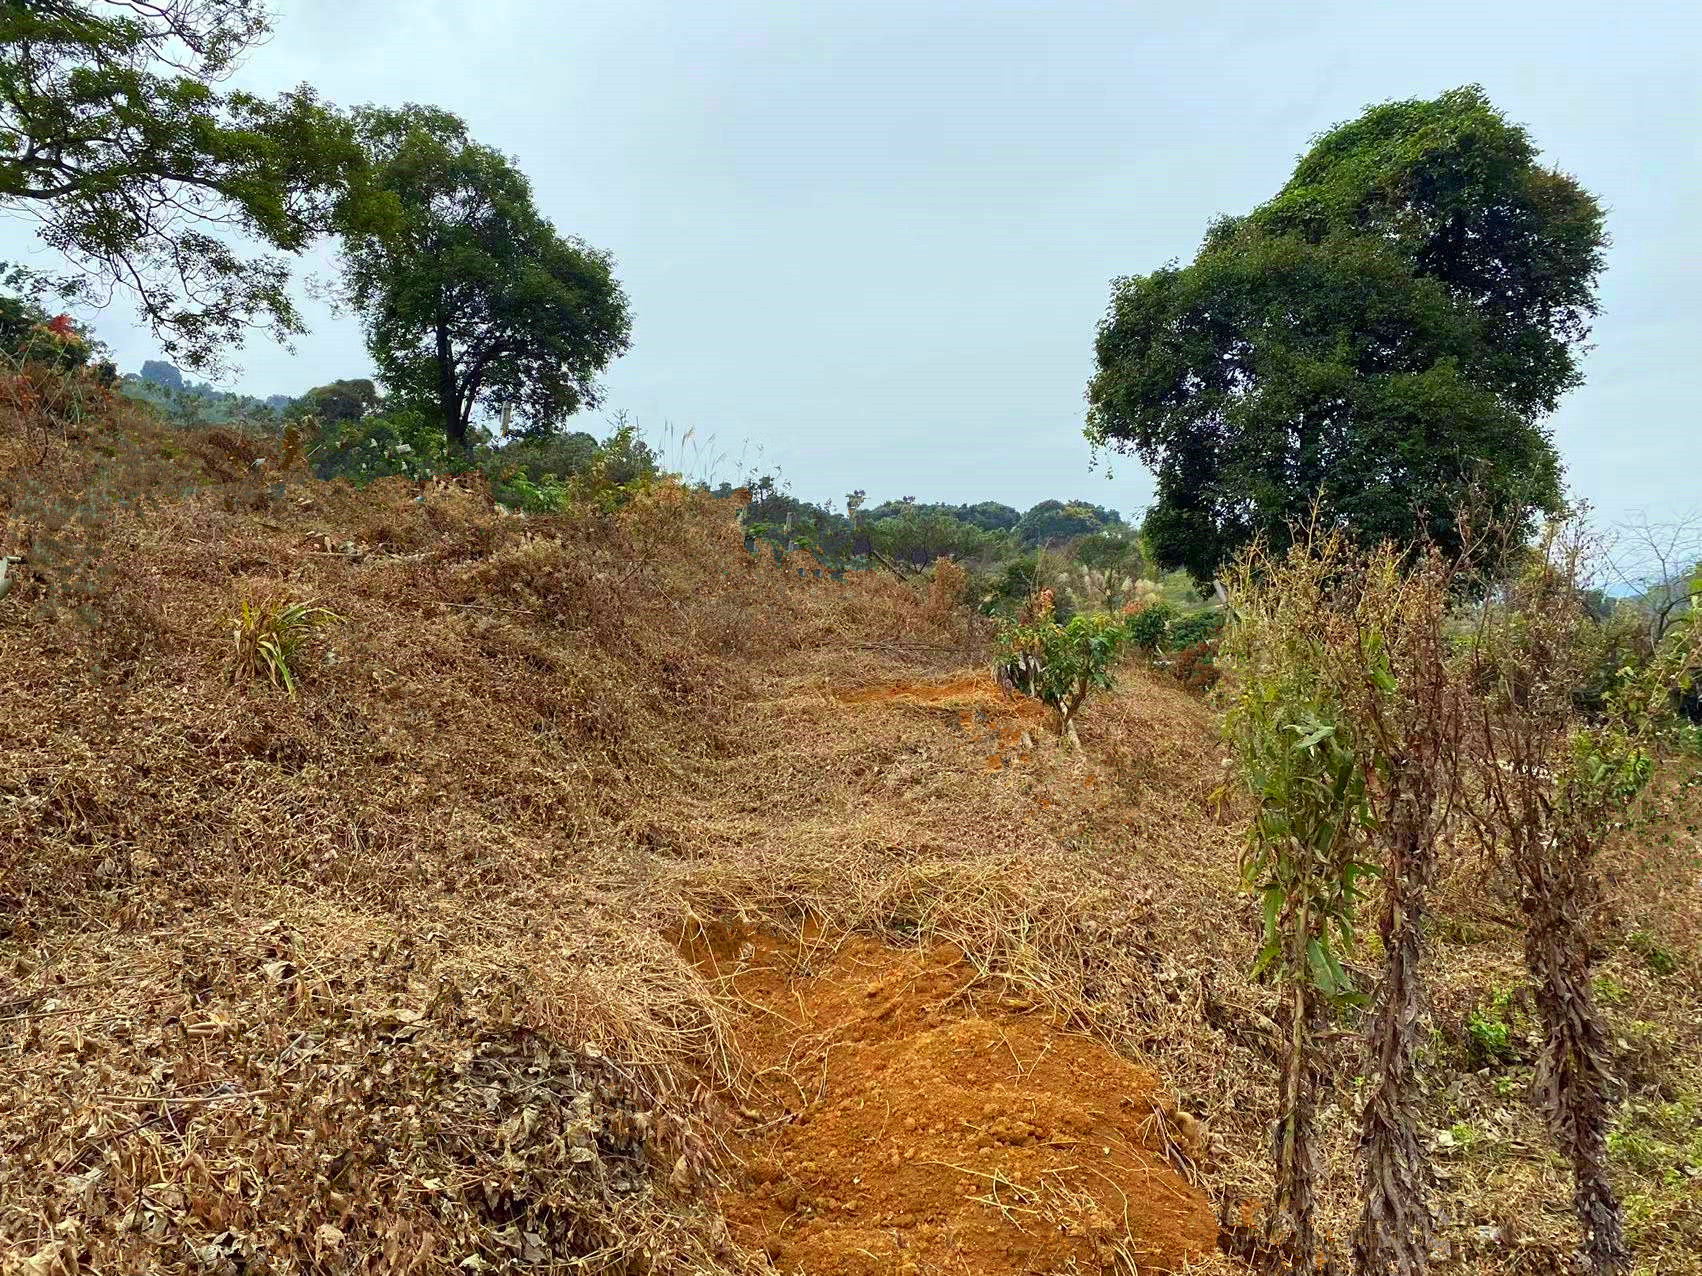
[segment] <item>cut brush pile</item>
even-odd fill
[[[723,1010],[662,934],[673,913],[632,890],[656,833],[644,817],[661,793],[712,795],[750,666],[783,645],[904,639],[921,610],[898,582],[816,580],[745,554],[731,506],[663,485],[618,514],[576,520],[505,517],[477,487],[380,484],[363,492],[266,471],[278,458],[254,440],[192,440],[130,420],[121,435],[66,439],[48,458],[0,453],[7,553],[28,565],[0,618],[0,1253],[9,1271],[475,1270],[509,1263],[616,1271],[742,1265],[692,1186],[720,1162],[712,1114],[737,1077]],[[83,616],[65,602],[72,572],[93,583]],[[128,480],[164,496],[139,508]]]

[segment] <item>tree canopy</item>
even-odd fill
[[[1083,501],[1062,501],[1053,499],[1040,502],[1028,510],[1017,523],[1014,530],[1021,543],[1028,546],[1059,545],[1081,536],[1091,535],[1121,523],[1120,513]]]
[[[289,411],[290,416],[311,414],[326,425],[358,420],[379,408],[381,399],[376,386],[371,379],[358,378],[339,380],[310,389],[291,404]]]
[[[942,515],[984,531],[1001,532],[1015,528],[1022,514],[1014,508],[999,502],[985,501],[974,504],[917,503],[914,499],[890,500],[864,512],[864,516],[869,522],[913,514],[921,516]]]
[[[1430,539],[1447,549],[1458,545],[1457,511],[1468,506],[1516,530],[1560,503],[1560,464],[1540,420],[1580,378],[1574,352],[1587,335],[1606,239],[1600,206],[1573,179],[1539,164],[1529,134],[1506,120],[1475,87],[1435,98],[1384,104],[1320,137],[1276,197],[1250,214],[1213,223],[1194,262],[1118,280],[1098,335],[1087,432],[1094,444],[1136,452],[1157,474],[1157,495],[1144,527],[1157,561],[1206,581],[1241,547],[1261,534],[1280,546],[1317,499],[1325,523],[1347,525],[1361,541]]]
[[[10,0],[0,8],[0,207],[34,217],[41,238],[80,271],[56,283],[60,291],[102,299],[114,290],[128,291],[168,354],[198,368],[215,362],[219,349],[255,325],[283,340],[303,327],[287,291],[288,265],[276,255],[243,255],[230,241],[244,234],[286,254],[302,250],[331,225],[336,209],[347,209],[362,157],[349,124],[304,86],[273,99],[215,87],[268,31],[262,0]]]
[[[607,255],[559,232],[537,211],[527,179],[506,156],[472,140],[460,118],[436,108],[408,106],[396,110],[365,108],[356,117],[378,195],[365,226],[351,229],[344,242],[345,278],[349,297],[362,314],[368,348],[392,397],[433,410],[452,441],[463,443],[477,411],[486,404],[510,407],[519,418],[518,434],[549,434],[573,411],[597,403],[596,375],[629,343],[628,307]]]

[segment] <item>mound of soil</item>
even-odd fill
[[[991,994],[956,949],[943,945],[924,955],[857,938],[816,965],[808,948],[752,936],[699,951],[697,962],[745,1011],[738,1038],[761,1095],[735,1145],[746,1166],[720,1201],[735,1241],[766,1252],[779,1271],[834,1276],[1173,1270],[1215,1246],[1217,1229],[1206,1199],[1162,1159],[1154,1077],[1088,1038],[1068,1033],[1019,998]]]
[[[846,705],[891,704],[946,705],[996,710],[1013,716],[1043,719],[1048,712],[1040,701],[1005,693],[985,670],[940,681],[915,681],[867,686],[834,691],[834,699]]]

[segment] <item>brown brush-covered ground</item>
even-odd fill
[[[252,439],[175,433],[133,420],[79,436],[0,438],[0,553],[30,552],[19,586],[0,603],[0,1259],[7,1273],[590,1271],[1123,1271],[1146,1250],[1199,1271],[1238,1263],[1201,1249],[1198,1215],[1158,1246],[1153,1215],[1115,1217],[1051,1143],[1101,1139],[1186,1214],[1197,1184],[1233,1252],[1259,1205],[1276,1073],[1274,999],[1245,979],[1256,923],[1236,876],[1243,816],[1228,799],[1210,709],[1165,679],[1134,668],[1080,719],[1085,754],[1054,746],[1040,716],[997,695],[967,621],[890,576],[850,574],[843,583],[745,554],[730,505],[665,487],[617,514],[525,519],[500,513],[478,486],[320,485]],[[1434,927],[1434,1037],[1425,1072],[1440,1175],[1442,1271],[1559,1271],[1572,1239],[1567,1178],[1523,1097],[1533,1053],[1511,901],[1488,868],[1461,865]],[[1615,1027],[1626,1098],[1613,1155],[1644,1273],[1702,1272],[1702,877],[1693,810],[1632,830],[1615,849],[1599,986]],[[915,1156],[866,1188],[875,1214],[850,1227],[842,1195],[791,1182],[775,1166],[812,1161],[809,1128],[867,1135],[830,1038],[857,1017],[843,1002],[852,962],[863,987],[944,947],[963,991],[925,1030],[1008,1039],[1018,1065],[1067,1056],[1107,1091],[1095,1117],[1060,1074],[985,1101],[963,1134],[934,1118]],[[299,698],[231,677],[231,626],[241,602],[288,597],[338,613],[298,658]],[[1339,1107],[1326,1114],[1330,1223],[1350,1228],[1354,1041],[1338,1039]],[[819,1055],[809,1119],[777,1098],[773,1032],[751,1024],[793,996],[803,1056]],[[735,934],[772,957],[759,989],[702,957]],[[887,1090],[927,1089],[938,1040],[879,1061]],[[1020,1182],[1023,1150],[1059,1157]]]

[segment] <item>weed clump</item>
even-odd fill
[[[293,696],[297,693],[298,658],[310,639],[325,626],[343,619],[328,608],[301,601],[277,601],[254,603],[244,600],[233,627],[233,677],[240,682],[263,680]]]

